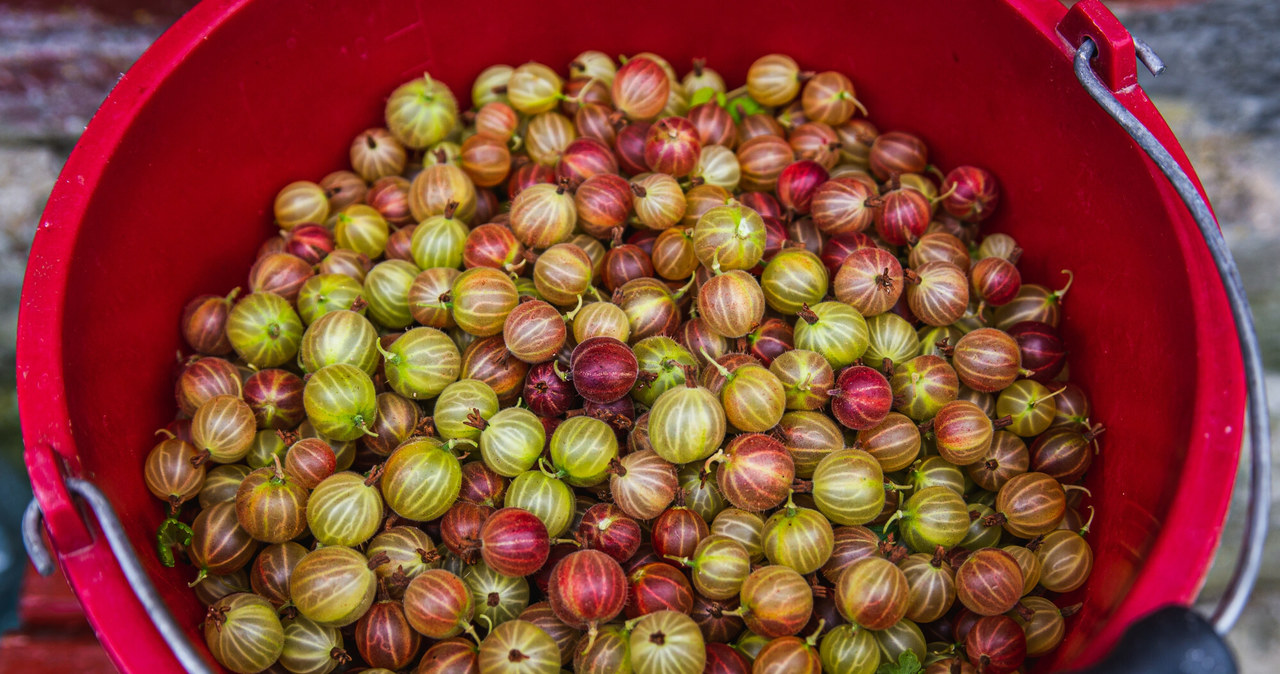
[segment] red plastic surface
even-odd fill
[[[1058,286],[1065,267],[1077,273],[1063,310],[1072,377],[1084,385],[1108,431],[1088,483],[1100,514],[1089,537],[1097,554],[1094,577],[1073,599],[1085,602],[1054,664],[1083,664],[1107,649],[1128,622],[1159,605],[1194,598],[1215,550],[1233,481],[1242,431],[1242,371],[1225,296],[1196,228],[1169,186],[1126,135],[1080,88],[1071,70],[1073,46],[1057,29],[1066,11],[1056,0],[934,0],[906,3],[854,3],[820,0],[792,6],[750,0],[730,7],[710,2],[613,3],[505,2],[474,8],[419,0],[376,5],[328,0],[206,0],[166,33],[122,80],[94,118],[59,179],[33,244],[19,324],[19,390],[24,436],[40,502],[68,514],[45,447],[57,452],[67,471],[93,481],[110,496],[175,614],[196,639],[202,609],[186,586],[191,568],[163,569],[149,551],[164,509],[141,484],[143,458],[174,410],[171,389],[181,307],[193,295],[243,285],[256,245],[272,231],[270,212],[274,192],[292,179],[315,178],[344,165],[349,138],[380,121],[382,101],[395,86],[427,69],[467,101],[471,79],[486,65],[538,60],[561,68],[582,49],[603,48],[614,54],[656,50],[682,69],[701,56],[730,80],[739,82],[752,59],[770,51],[788,52],[807,68],[848,72],[877,125],[921,134],[939,167],[970,163],[993,170],[1003,184],[1002,204],[991,228],[1015,234],[1025,251],[1024,280]],[[59,557],[101,639],[123,672],[173,671],[178,667],[126,585],[103,540]],[[1191,169],[1172,134],[1139,87],[1127,86],[1120,98]],[[62,516],[47,521],[55,543],[85,540],[74,522]],[[1108,34],[1106,43],[1124,45],[1126,37]]]

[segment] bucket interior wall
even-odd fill
[[[61,332],[62,373],[80,469],[112,499],[174,613],[196,639],[203,610],[186,585],[195,573],[188,565],[165,570],[154,557],[153,536],[165,508],[142,485],[142,463],[156,430],[172,419],[179,313],[189,297],[243,286],[258,243],[273,232],[270,204],[281,185],[347,167],[347,144],[360,130],[381,124],[382,103],[394,87],[428,70],[468,102],[471,81],[486,65],[537,60],[561,70],[580,50],[601,49],[613,55],[653,50],[684,72],[693,57],[703,57],[735,87],[757,55],[788,52],[807,69],[847,72],[878,127],[915,132],[929,144],[931,162],[945,170],[962,163],[989,168],[1001,181],[1002,203],[986,230],[1009,232],[1024,249],[1023,280],[1060,288],[1067,268],[1076,274],[1063,311],[1071,377],[1084,386],[1108,431],[1087,483],[1099,513],[1089,537],[1096,554],[1095,574],[1084,588],[1058,603],[1083,602],[1057,662],[1077,662],[1116,637],[1115,618],[1141,582],[1165,522],[1183,493],[1189,451],[1212,424],[1240,415],[1234,332],[1206,320],[1229,321],[1195,232],[1126,135],[1090,101],[1074,79],[1063,45],[1046,34],[1064,9],[1055,2],[971,2],[855,3],[820,0],[803,3],[444,3],[421,2],[351,3],[279,0],[205,5],[193,11],[217,26],[164,37],[157,49],[186,53],[182,60],[145,67],[172,71],[156,89],[116,92],[146,99],[108,157],[74,157],[52,200],[83,200],[83,218],[67,259],[32,259],[67,277]],[[1170,579],[1166,600],[1184,600],[1194,592],[1217,538],[1221,514],[1187,535],[1192,579]],[[1240,429],[1212,428],[1225,484],[1229,491]],[[91,195],[76,194],[76,167],[106,161]],[[127,643],[128,635],[112,634],[110,607],[89,608],[107,645]],[[119,87],[152,86],[130,76]]]

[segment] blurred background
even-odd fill
[[[31,0],[0,0],[0,672],[114,672],[77,610],[78,605],[59,577],[41,579],[29,569],[17,533],[18,520],[31,494],[22,460],[17,401],[14,391],[14,350],[18,305],[27,254],[38,218],[63,164],[84,127],[113,85],[156,37],[194,3],[190,0],[86,0],[64,4]],[[1108,3],[1133,34],[1148,41],[1169,67],[1158,80],[1141,70],[1140,79],[1180,139],[1204,183],[1241,270],[1255,312],[1269,375],[1273,425],[1280,426],[1280,317],[1280,179],[1280,4],[1270,0],[1134,0]],[[1245,673],[1274,672],[1280,659],[1280,564],[1264,564],[1263,575],[1247,612],[1230,637]],[[1239,543],[1244,497],[1239,488],[1218,558],[1201,598],[1210,606],[1226,584]],[[1271,536],[1266,560],[1280,560],[1280,535]],[[1272,502],[1273,524],[1280,521],[1280,496]],[[1280,460],[1279,441],[1272,452]]]

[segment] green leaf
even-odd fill
[[[767,112],[767,108],[747,96],[741,96],[728,102],[727,108],[735,120],[740,123],[744,117],[753,114]]]
[[[158,554],[164,566],[173,567],[175,563],[173,551],[173,546],[185,546],[191,543],[193,533],[190,527],[171,516],[162,522],[157,532],[157,542]]]
[[[897,663],[887,662],[881,664],[876,671],[876,674],[918,674],[923,671],[920,661],[914,652],[909,649],[900,654],[900,655]]]
[[[717,92],[709,87],[704,87],[697,90],[691,97],[689,101],[689,106],[692,107],[710,101],[717,96]]]
[[[716,102],[720,107],[724,108],[728,105],[728,100],[726,96],[723,92],[716,92],[715,97]]]

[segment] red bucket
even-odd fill
[[[26,458],[52,545],[103,644],[123,672],[174,671],[178,666],[94,525],[87,525],[67,492],[64,476],[82,477],[105,492],[170,610],[196,643],[203,609],[190,590],[191,567],[163,568],[152,551],[163,509],[142,484],[142,464],[154,432],[173,417],[173,355],[182,345],[177,322],[186,299],[243,284],[258,243],[272,232],[271,203],[281,185],[345,166],[349,138],[380,121],[386,94],[427,70],[468,101],[471,80],[488,64],[537,60],[560,68],[586,48],[626,54],[653,50],[678,65],[703,56],[730,81],[741,81],[751,60],[767,52],[789,53],[806,68],[838,70],[850,74],[875,123],[921,135],[941,167],[973,163],[997,174],[1005,197],[989,228],[1014,234],[1025,251],[1024,280],[1059,287],[1065,268],[1076,273],[1062,319],[1072,378],[1083,385],[1108,432],[1087,484],[1099,514],[1089,538],[1097,556],[1093,576],[1068,602],[1084,602],[1050,667],[1094,661],[1134,619],[1163,604],[1192,601],[1215,552],[1236,469],[1245,403],[1242,367],[1227,301],[1204,241],[1170,185],[1124,131],[1084,92],[1072,72],[1072,54],[1084,34],[1098,43],[1101,78],[1190,173],[1187,158],[1135,79],[1132,39],[1096,0],[1066,10],[1057,0],[937,0],[881,4],[822,0],[790,5],[766,2],[576,3],[557,0],[472,6],[422,0],[368,3],[321,0],[206,0],[161,37],[116,87],[87,129],[59,179],[35,236],[22,301],[18,347],[18,382]]]

